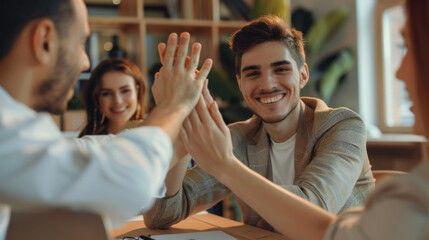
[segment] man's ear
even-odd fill
[[[34,57],[36,61],[42,64],[50,64],[56,61],[57,57],[58,47],[59,46],[57,33],[54,24],[51,20],[47,19],[40,19],[35,25],[31,34],[31,49]]]
[[[305,62],[304,65],[301,67],[300,72],[301,77],[300,80],[300,89],[302,89],[307,83],[309,79],[309,73],[308,66]]]
[[[236,73],[236,78],[238,85],[241,91],[241,83],[240,85],[241,81],[240,83],[241,80],[239,75],[237,74]]]

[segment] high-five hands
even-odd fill
[[[207,87],[207,81],[204,86],[203,93],[198,102],[195,108],[184,122],[183,125],[180,136],[187,150],[201,168],[213,176],[217,176],[229,164],[236,160],[233,154],[232,145],[229,128],[225,125],[218,107],[211,97]]]
[[[148,126],[156,126],[161,128],[170,138],[173,143],[175,142],[182,126],[183,120],[187,117],[198,101],[205,80],[212,66],[212,59],[206,59],[199,73],[196,73],[198,65],[201,48],[201,44],[197,43],[193,44],[189,64],[186,64],[187,55],[190,38],[189,33],[182,33],[180,39],[178,48],[178,37],[176,33],[172,33],[169,37],[167,44],[160,44],[164,49],[165,54],[162,53],[163,65],[159,72],[156,76],[155,81],[152,87],[152,91],[156,104],[155,108],[151,111],[148,118],[144,121],[143,125]],[[171,167],[177,162],[172,159]]]
[[[170,34],[166,47],[162,42],[159,46],[161,58],[163,62],[163,65],[160,70],[159,74],[156,75],[152,90],[153,95],[157,106],[165,104],[170,105],[174,105],[184,109],[189,113],[195,106],[200,96],[204,81],[207,77],[212,65],[212,59],[207,59],[197,74],[197,71],[201,49],[201,43],[194,43],[192,46],[191,54],[188,65],[187,62],[187,56],[190,37],[189,33],[181,33],[179,44],[177,48],[178,40],[177,33]],[[165,53],[163,58],[161,52],[164,48]]]

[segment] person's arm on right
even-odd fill
[[[216,179],[205,172],[198,165],[191,169],[187,169],[189,162],[189,155],[186,156],[187,152],[179,138],[175,144],[174,155],[183,157],[167,174],[166,183],[167,190],[165,198],[157,199],[153,208],[149,211],[143,214],[146,226],[150,228],[159,228],[164,229],[180,221],[197,212],[206,210],[220,201],[229,195],[231,191]],[[213,102],[207,88],[207,80],[203,89],[206,94],[203,94],[207,102]]]
[[[166,191],[165,197],[168,198],[172,197],[178,193],[182,186],[185,175],[191,159],[191,156],[187,154],[180,139],[177,139],[173,144],[173,161],[177,163],[168,171],[165,181]]]
[[[294,239],[322,239],[330,223],[335,220],[335,216],[288,191],[276,185],[267,179],[250,169],[238,160],[233,154],[232,145],[229,129],[224,123],[221,115],[215,103],[209,105],[208,107],[200,97],[199,102],[194,110],[184,122],[184,143],[200,167],[216,178],[231,190],[234,194],[245,202],[277,230],[289,238]]]
[[[166,192],[166,198],[172,197],[177,194],[182,187],[183,186],[183,182],[191,157],[183,144],[182,140],[179,138],[173,143],[173,161],[178,163],[170,169],[167,175],[165,183],[167,189]],[[206,101],[210,103],[214,101],[208,91],[208,80],[205,80],[203,90],[206,94],[203,95]],[[160,56],[163,56],[162,51],[160,48]]]

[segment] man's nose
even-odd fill
[[[82,69],[83,67],[83,71],[85,71],[89,70],[90,66],[90,62],[87,54],[84,50],[82,50],[83,52],[82,56],[83,55],[82,59],[83,63]]]
[[[272,90],[277,88],[278,84],[277,79],[269,72],[265,72],[267,73],[263,73],[261,80],[261,82],[260,86],[261,90],[268,91],[272,91]]]

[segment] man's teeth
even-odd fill
[[[274,97],[264,98],[260,98],[260,101],[265,104],[267,104],[271,103],[276,102],[283,98],[283,95],[278,95]]]

